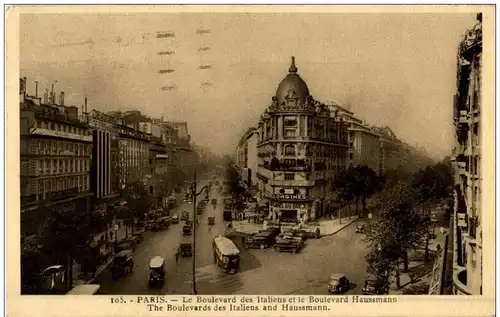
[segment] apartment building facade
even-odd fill
[[[454,120],[456,136],[456,143],[453,160],[455,184],[454,197],[454,225],[453,232],[454,236],[453,255],[453,293],[459,295],[482,295],[482,221],[481,186],[481,123],[480,119],[481,105],[481,68],[482,46],[482,16],[478,13],[476,26],[466,33],[464,38],[459,44],[457,60],[457,92],[455,96],[454,111]]]
[[[54,209],[85,213],[89,212],[91,191],[90,184],[90,173],[92,146],[92,136],[90,127],[79,119],[77,106],[64,106],[64,93],[61,94],[57,105],[55,93],[46,91],[43,100],[37,96],[29,96],[26,91],[26,78],[21,78],[20,103],[20,170],[21,192],[21,228],[22,236],[37,235],[44,221],[50,214],[50,210]]]

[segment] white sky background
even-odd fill
[[[55,91],[65,91],[67,104],[83,105],[85,93],[88,97],[89,108],[104,111],[137,109],[148,115],[159,117],[164,114],[166,120],[185,120],[195,143],[206,146],[219,153],[232,150],[243,131],[255,124],[274,94],[278,84],[287,73],[291,55],[295,56],[299,74],[306,82],[313,97],[324,102],[335,100],[350,107],[359,117],[371,124],[387,125],[401,138],[413,145],[424,147],[432,154],[443,156],[449,154],[453,143],[452,105],[456,84],[456,54],[458,43],[466,30],[472,28],[475,22],[475,14],[392,14],[388,15],[295,13],[290,14],[182,13],[133,14],[54,14],[21,15],[20,37],[21,59],[21,75],[28,77],[28,92],[34,95],[35,79],[39,81],[39,97],[56,80]],[[175,39],[156,39],[155,31],[174,31]],[[175,73],[162,75],[157,72],[163,68],[175,68]],[[196,35],[196,28],[211,29],[209,35]],[[158,56],[157,51],[174,50],[176,55]],[[176,91],[160,91],[161,86],[177,85]],[[213,70],[198,70],[198,65],[212,64]],[[211,52],[198,53],[198,47],[211,46]],[[200,84],[210,80],[212,87],[204,91]],[[67,45],[90,40],[95,44]]]

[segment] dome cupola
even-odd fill
[[[287,99],[298,99],[298,103],[301,104],[305,103],[306,100],[309,95],[309,90],[305,82],[297,73],[297,68],[295,64],[295,57],[291,56],[291,64],[289,70],[289,74],[282,80],[278,86],[276,93],[277,102],[279,103],[286,102]]]

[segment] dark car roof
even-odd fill
[[[333,273],[335,274],[331,274],[330,279],[338,280],[345,277],[347,275],[340,273]]]
[[[125,257],[131,254],[132,252],[132,250],[123,250],[119,252],[114,256],[117,257]]]

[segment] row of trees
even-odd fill
[[[21,244],[21,269],[23,293],[30,293],[37,292],[41,271],[51,265],[62,265],[66,268],[68,288],[72,284],[73,266],[75,261],[83,265],[84,273],[95,271],[100,263],[100,253],[94,242],[95,235],[106,231],[113,218],[123,220],[126,226],[126,237],[128,233],[128,228],[133,226],[135,221],[142,221],[149,209],[152,200],[151,195],[140,180],[127,185],[121,194],[122,203],[115,206],[109,206],[106,213],[94,210],[85,213],[84,206],[76,207],[82,209],[66,208],[52,208],[46,212],[48,216],[43,225],[40,235],[35,238],[24,240]]]
[[[231,195],[232,200],[233,204],[233,208],[238,211],[243,209],[244,205],[244,201],[243,196],[245,192],[244,186],[243,188],[241,184],[242,183],[241,176],[239,172],[233,163],[231,159],[227,158],[225,160],[226,171],[225,169],[225,191]]]
[[[390,276],[394,274],[399,288],[399,281],[400,265],[403,264],[403,271],[408,272],[408,252],[420,248],[425,247],[425,261],[429,260],[428,244],[432,236],[429,209],[436,202],[450,199],[453,182],[449,160],[447,158],[437,164],[417,172],[405,182],[399,182],[395,184],[386,184],[380,193],[379,203],[376,207],[378,213],[377,218],[368,228],[365,238],[371,248],[366,257],[369,272],[373,274],[378,278],[381,289],[389,290]]]
[[[336,177],[334,185],[338,198],[345,204],[350,204],[354,202],[356,207],[356,213],[359,213],[359,204],[361,201],[363,213],[366,209],[366,205],[367,199],[381,189],[382,183],[382,179],[377,176],[376,172],[366,165],[359,165],[355,167],[351,166],[337,178]]]

